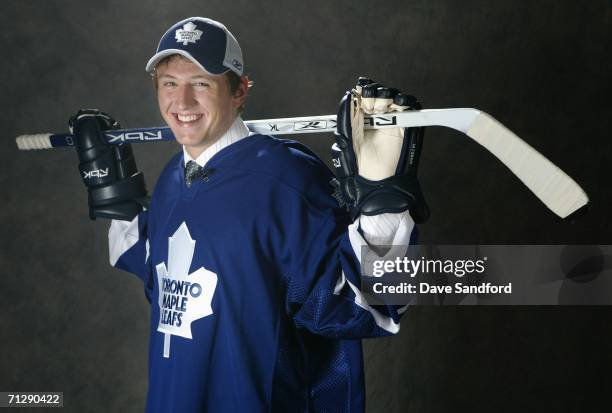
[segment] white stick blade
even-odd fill
[[[504,163],[543,203],[556,214],[563,219],[588,203],[588,196],[577,183],[549,160],[488,114],[482,112],[474,119],[466,134],[483,146]]]

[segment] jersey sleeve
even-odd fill
[[[350,339],[383,336],[397,333],[400,328],[400,317],[408,306],[370,305],[361,290],[361,248],[368,245],[359,228],[359,218],[342,231],[337,228],[333,218],[330,217],[314,230],[316,234],[306,246],[303,257],[294,267],[287,290],[287,307],[297,326],[308,330],[313,333],[333,338]],[[415,232],[414,224],[409,216],[403,216],[394,234],[389,234],[393,245],[407,245],[413,240]]]
[[[303,172],[297,167],[292,168],[293,176],[301,171],[305,184],[293,186],[301,189],[296,192],[288,190],[278,197],[283,202],[274,209],[283,212],[276,215],[282,223],[282,248],[285,252],[280,261],[287,262],[285,310],[297,326],[318,335],[339,339],[352,339],[390,335],[398,332],[400,317],[408,306],[370,305],[361,290],[362,279],[360,262],[362,246],[369,246],[366,238],[375,243],[398,245],[408,245],[414,242],[416,235],[416,228],[408,212],[400,214],[387,214],[383,216],[359,217],[352,223],[347,212],[340,207],[333,195],[333,187],[329,180],[334,177],[315,165],[310,165],[316,172]]]
[[[151,266],[149,254],[149,243],[147,234],[149,211],[142,211],[131,221],[112,220],[110,226],[108,235],[109,241],[109,256],[111,266],[135,274],[143,281],[145,289],[145,295],[149,301],[151,301],[152,279]]]

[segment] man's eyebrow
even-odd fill
[[[192,79],[199,79],[210,80],[209,78],[203,75],[196,75],[189,77]]]

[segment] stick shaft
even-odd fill
[[[439,126],[447,126],[465,133],[467,129],[465,127],[466,120],[473,119],[480,111],[473,109],[456,109],[430,109],[415,111],[398,112],[381,115],[366,116],[364,124],[366,129],[397,127]],[[317,116],[289,118],[254,120],[245,122],[250,131],[256,133],[270,135],[303,134],[308,133],[332,133],[336,131],[336,115]],[[126,142],[174,141],[174,135],[168,127],[154,127],[152,128],[139,128],[108,131],[105,134],[109,142],[115,144]],[[17,145],[20,150],[47,149],[74,146],[74,137],[70,134],[48,134],[22,135],[16,138]]]

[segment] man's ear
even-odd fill
[[[251,82],[245,74],[240,77],[240,82],[232,95],[232,105],[236,111],[236,114],[240,114],[244,109],[248,94],[248,89],[252,86],[253,82]]]
[[[237,100],[238,106],[242,106],[245,103],[248,91],[249,81],[248,77],[246,75],[242,75],[240,79],[240,83],[237,89],[233,94],[233,98]]]

